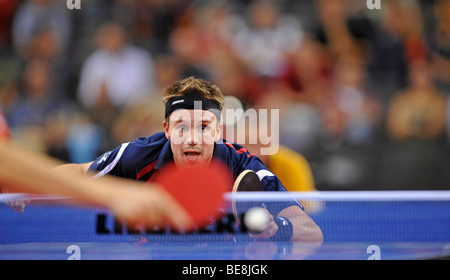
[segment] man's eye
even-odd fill
[[[176,128],[179,128],[177,129],[181,131],[185,131],[189,128],[185,125],[180,125]]]
[[[202,131],[206,131],[210,129],[210,126],[206,125],[202,125],[201,128]]]

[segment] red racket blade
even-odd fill
[[[232,179],[228,170],[223,164],[216,162],[212,162],[208,165],[200,167],[191,167],[179,168],[174,165],[167,166],[161,171],[155,179],[156,182],[173,196],[185,209],[191,217],[195,225],[200,228],[212,223],[220,217],[221,213],[220,211],[224,205],[224,193],[228,191],[232,183]]]

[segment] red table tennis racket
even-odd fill
[[[199,167],[187,167],[179,168],[174,165],[170,165],[164,168],[155,178],[155,182],[171,194],[185,209],[191,217],[196,227],[201,228],[213,222],[221,216],[220,210],[224,205],[224,195],[230,188],[232,181],[228,168],[224,165],[213,160],[210,164]]]

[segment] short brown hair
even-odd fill
[[[213,100],[219,103],[220,109],[222,111],[224,104],[224,96],[222,92],[219,87],[209,82],[198,78],[190,77],[185,79],[176,81],[170,86],[165,89],[163,93],[163,101],[165,105],[169,99],[176,96],[181,96],[191,94],[199,94],[205,97]]]

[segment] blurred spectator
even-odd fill
[[[382,16],[380,20],[378,28],[375,33],[374,39],[370,43],[373,54],[369,65],[371,74],[373,78],[373,82],[372,86],[381,88],[378,92],[382,94],[387,103],[393,93],[406,86],[408,82],[407,73],[408,63],[414,60],[421,59],[425,59],[428,51],[426,43],[424,17],[419,2],[415,0],[410,1],[391,1],[384,3]]]
[[[38,29],[33,35],[30,39],[26,52],[27,52],[26,56],[26,60],[35,59],[39,59],[47,61],[49,63],[54,62],[61,53],[62,51],[58,45],[55,36],[54,32],[46,27],[41,28],[43,29]]]
[[[11,30],[14,14],[18,6],[18,1],[14,0],[13,1],[9,0],[0,0],[0,51],[5,50],[3,49],[11,48],[12,38]]]
[[[24,58],[28,58],[34,55],[29,51],[32,46],[33,40],[38,34],[41,36],[47,36],[46,40],[54,40],[52,47],[60,54],[64,53],[68,46],[72,30],[71,19],[65,1],[51,0],[26,0],[21,3],[15,16],[12,29],[15,48]],[[39,51],[48,51],[45,47]]]
[[[352,1],[338,0],[319,0],[314,2],[317,8],[319,24],[316,36],[325,45],[328,52],[332,59],[337,59],[341,56],[350,54],[364,57],[365,47],[364,41],[370,37],[371,27],[367,20],[359,14],[357,13],[358,9],[352,9],[352,6],[356,4]]]
[[[391,102],[387,118],[387,127],[389,134],[394,140],[403,141],[417,139],[436,139],[442,135],[444,131],[446,119],[446,97],[440,92],[437,89],[433,82],[431,69],[427,61],[420,60],[410,63],[410,82],[408,87],[403,91],[397,93],[393,98]]]
[[[112,140],[114,144],[132,141],[138,137],[147,137],[154,133],[163,131],[164,110],[162,98],[158,99],[154,98],[151,102],[147,102],[130,107],[123,111],[116,119],[112,132]]]
[[[66,111],[63,113],[59,113],[48,118],[45,125],[41,128],[45,131],[44,139],[43,139],[46,150],[45,151],[48,155],[65,162],[72,162],[73,160],[69,155],[68,146],[66,142],[66,137],[68,126],[70,123],[71,114]]]
[[[422,30],[420,23],[420,18],[413,20],[418,20],[419,31],[412,32],[405,24],[406,20],[411,20],[411,15],[415,15],[409,7],[414,5],[405,5],[409,12],[403,11],[397,3],[407,3],[415,1],[390,1],[383,4],[383,9],[377,13],[379,19],[371,20],[367,14],[368,9],[365,5],[365,1],[325,0],[315,1],[318,9],[319,25],[316,36],[325,46],[332,59],[338,60],[341,55],[356,55],[366,60],[367,80],[374,92],[384,101],[390,97],[392,93],[405,85],[407,53],[404,39],[408,37],[411,56],[423,55],[423,42],[420,37]],[[358,7],[354,8],[355,2],[358,2]]]
[[[163,130],[164,113],[165,109],[163,105],[162,97],[162,93],[165,88],[181,78],[180,68],[177,60],[172,55],[164,55],[156,58],[155,70],[156,88],[154,92],[149,92],[147,96],[138,104],[131,105],[119,114],[112,129],[112,133],[113,145],[116,145],[133,140],[138,137],[146,137],[155,133]]]
[[[3,111],[4,115],[9,115],[11,110],[13,110],[13,107],[19,97],[19,90],[18,86],[15,81],[10,80],[6,81],[5,81],[2,87],[0,87],[0,104]]]
[[[263,87],[254,76],[250,73],[242,62],[232,56],[217,57],[213,62],[211,69],[212,78],[221,89],[224,95],[229,95],[237,97],[243,104],[244,108],[252,107],[257,103],[264,91]]]
[[[206,63],[207,59],[204,52],[204,48],[200,30],[198,26],[191,22],[189,22],[176,26],[170,35],[169,42],[170,51],[175,56],[178,61],[182,77],[195,76],[193,77],[209,80],[210,76]]]
[[[237,31],[245,26],[245,22],[243,18],[235,14],[232,5],[229,1],[215,1],[198,8],[192,21],[197,33],[197,58],[190,63],[193,64],[197,63],[221,89],[225,95],[229,95],[237,97],[240,101],[244,103],[244,107],[252,106],[259,97],[263,90],[263,88],[254,77],[254,73],[249,71],[248,65],[236,55],[235,51],[232,47],[232,41]]]
[[[21,60],[14,63],[24,68],[29,60],[38,59],[44,61],[49,66],[50,76],[59,78],[50,80],[52,89],[60,92],[60,94],[67,95],[67,84],[71,69],[71,63],[69,63],[68,55],[73,28],[71,15],[65,4],[65,1],[49,0],[27,0],[21,2],[15,15],[12,28],[14,46],[16,53]]]
[[[342,141],[356,146],[373,143],[376,139],[378,130],[381,123],[381,105],[371,94],[367,89],[365,75],[365,63],[359,57],[353,56],[347,56],[339,59],[334,66],[335,79],[333,82],[333,87],[331,91],[324,101],[321,107],[322,111],[322,120],[325,137],[334,142],[338,142]]]
[[[402,42],[404,50],[404,56],[407,62],[419,59],[425,59],[427,54],[426,43],[426,39],[424,35],[424,24],[421,9],[417,1],[413,0],[408,1],[393,1],[386,3],[384,16],[382,19],[382,24],[386,31],[387,31]]]
[[[52,92],[52,88],[50,86],[50,82],[53,77],[51,76],[48,65],[44,62],[39,60],[31,60],[27,65],[23,75],[23,79],[22,92],[9,112],[7,116],[11,129],[14,130],[21,127],[32,126],[45,126],[48,117],[64,109],[65,104],[65,100],[60,98],[57,94]]]
[[[214,63],[214,59],[234,59],[235,55],[234,51],[231,45],[232,40],[238,30],[245,26],[245,22],[243,18],[236,15],[229,1],[219,0],[198,8],[193,20],[200,33],[203,55],[207,57],[206,63]],[[215,70],[214,66],[208,68],[211,70]]]
[[[76,84],[78,81],[80,70],[85,59],[95,50],[97,46],[95,38],[97,34],[96,33],[100,26],[112,20],[112,1],[108,0],[82,0],[82,10],[79,12],[71,11],[71,15],[73,20],[73,34],[71,43],[70,56],[71,60],[69,65],[73,67],[72,74],[74,75],[73,88],[72,97],[76,97]]]
[[[125,32],[121,26],[114,23],[107,23],[98,29],[97,37],[98,49],[91,54],[84,62],[81,72],[78,91],[78,97],[81,102],[86,108],[90,108],[100,102],[105,101],[118,108],[123,108],[139,101],[144,97],[143,94],[154,88],[154,64],[153,59],[147,52],[128,43]]]
[[[115,23],[106,23],[98,28],[96,38],[97,48],[84,62],[81,70],[78,91],[78,97],[84,109],[77,122],[72,125],[68,133],[69,152],[73,161],[82,162],[99,151],[113,145],[114,141],[111,137],[114,123],[121,111],[142,101],[150,95],[155,87],[154,66],[153,58],[146,51],[128,43],[125,31],[121,26]],[[77,134],[83,131],[84,137]]]
[[[25,145],[34,150],[45,152],[47,151],[47,145],[46,138],[48,135],[46,129],[47,124],[50,119],[63,112],[67,115],[68,109],[66,100],[56,93],[52,91],[50,84],[52,77],[48,65],[44,62],[36,59],[28,62],[23,74],[23,80],[20,87],[20,92],[18,96],[11,105],[6,116],[15,140]]]
[[[302,41],[303,35],[303,31],[299,22],[280,12],[275,2],[268,0],[256,0],[250,4],[248,16],[248,25],[237,32],[233,40],[233,47],[238,56],[242,59],[255,74],[262,77],[279,77],[286,66],[286,54],[293,51],[298,48]]]
[[[390,189],[404,188],[409,189],[439,189],[443,186],[447,186],[448,178],[446,167],[448,166],[448,153],[447,144],[443,141],[447,114],[446,102],[448,98],[440,92],[433,81],[432,69],[428,61],[419,60],[411,62],[409,69],[409,84],[407,88],[397,93],[393,96],[387,116],[387,128],[388,134],[392,140],[382,153],[382,161],[379,172],[380,185]]]
[[[101,146],[106,143],[110,145],[111,141],[105,140],[108,136],[103,134],[108,127],[101,127],[90,120],[87,114],[81,113],[74,117],[69,127],[65,128],[65,134],[60,133],[55,136],[66,145],[67,149],[65,152],[69,158],[68,162],[77,163],[89,162],[101,153],[108,148],[108,145]],[[59,122],[52,122],[53,126],[59,128],[64,129],[59,126]]]
[[[243,146],[251,153],[259,157],[262,161],[281,181],[288,191],[294,192],[307,191],[316,191],[314,175],[308,161],[302,154],[276,142],[277,137],[273,134],[278,132],[272,129],[271,122],[278,121],[276,117],[271,118],[268,112],[269,119],[266,124],[265,117],[261,117],[261,110],[259,113],[255,115],[257,119],[244,117],[233,124],[224,125],[224,138],[229,141],[232,141]],[[313,201],[301,201],[307,212],[313,212],[321,209],[321,204]],[[244,128],[242,130],[234,131],[240,128]]]
[[[282,82],[289,88],[292,98],[294,102],[307,103],[317,106],[323,102],[324,96],[330,89],[332,66],[332,62],[319,42],[318,42],[311,38],[305,38],[302,44],[290,57],[290,63],[281,77]]]
[[[182,0],[130,0],[116,0],[112,7],[112,16],[114,21],[121,24],[129,31],[129,35],[133,38],[134,43],[149,50],[153,55],[158,55],[167,53],[169,48],[169,39],[171,32],[186,9],[190,1]]]
[[[432,60],[432,65],[434,69],[436,81],[447,90],[450,90],[450,1],[444,0],[437,0],[434,5],[435,25],[434,29],[429,37],[429,44]]]

